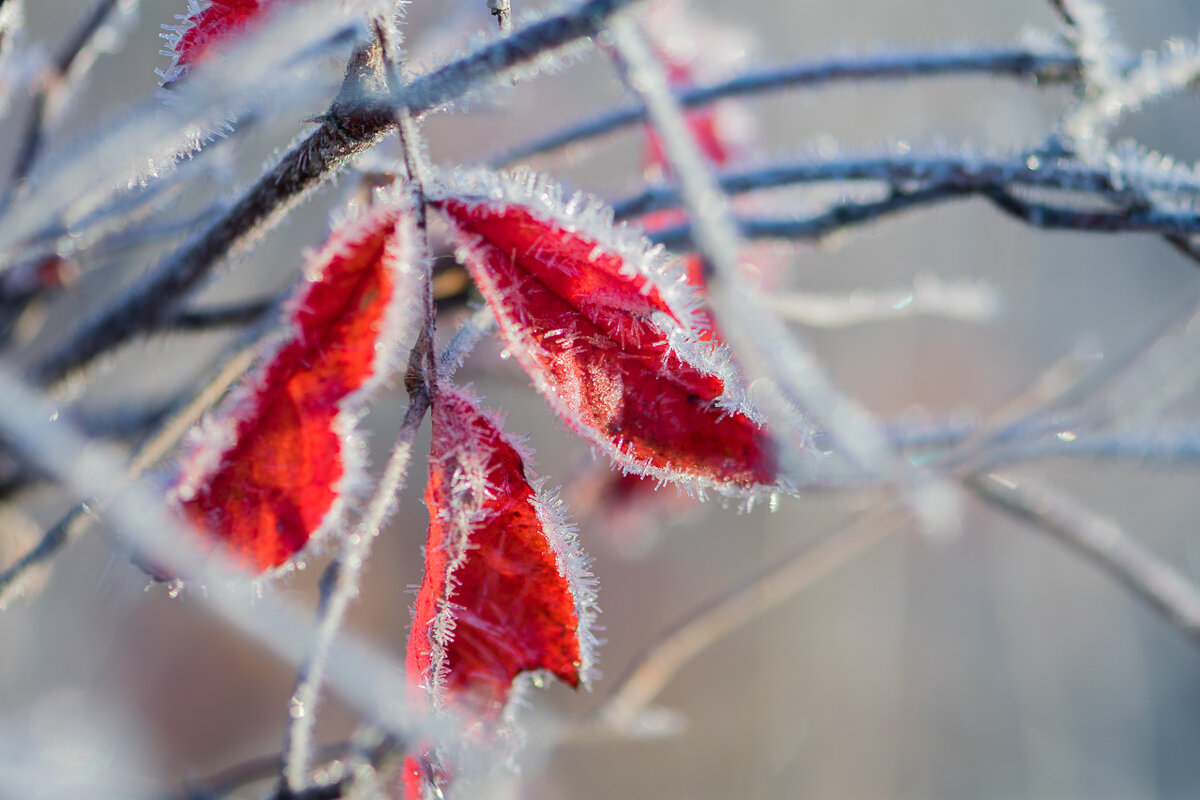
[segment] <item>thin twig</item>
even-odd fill
[[[1200,199],[1200,177],[1191,173],[1167,172],[1157,175],[1124,172],[1122,165],[1092,165],[1069,158],[1048,158],[1032,151],[999,156],[969,152],[941,153],[848,154],[833,158],[779,161],[747,169],[732,169],[716,175],[719,185],[727,194],[738,195],[785,187],[818,183],[873,182],[895,187],[918,183],[928,187],[988,190],[1017,185],[1091,195],[1090,199],[1111,199],[1115,204],[1127,199],[1132,186],[1142,191],[1177,194],[1181,203]],[[620,220],[678,206],[681,200],[677,187],[662,185],[648,187],[636,195],[613,201],[614,216]],[[1122,190],[1115,189],[1114,181],[1121,181]]]
[[[976,47],[934,52],[882,54],[848,57],[834,57],[747,72],[722,82],[680,90],[677,95],[677,101],[687,108],[702,106],[727,98],[752,95],[760,96],[771,92],[824,85],[835,82],[860,82],[866,80],[905,80],[929,76],[957,76],[975,74],[1007,76],[1040,84],[1072,83],[1078,79],[1079,60],[1072,54],[1047,54],[1014,49],[980,50]],[[640,106],[631,106],[610,112],[535,140],[492,159],[493,166],[503,166],[646,121],[646,110]]]
[[[0,364],[0,430],[14,450],[38,466],[78,498],[105,498],[106,516],[122,539],[144,560],[207,590],[194,593],[195,599],[222,620],[292,664],[300,665],[306,657],[305,643],[317,638],[314,624],[294,606],[271,594],[254,598],[243,570],[222,553],[208,548],[168,510],[159,492],[140,481],[128,486],[125,477],[129,467],[123,458],[109,447],[87,438],[58,415],[59,408],[46,396],[39,394],[7,367]],[[399,739],[444,737],[453,742],[457,729],[439,719],[418,716],[403,703],[404,688],[397,663],[343,631],[326,664],[329,684],[341,697]]]
[[[1192,638],[1200,640],[1200,593],[1194,585],[1127,535],[1117,522],[1094,512],[1063,493],[994,474],[968,477],[964,482],[981,500],[1050,534],[1103,569]]]
[[[47,77],[47,82],[34,96],[31,111],[15,157],[8,185],[0,202],[0,208],[6,207],[17,193],[37,158],[44,142],[49,110],[53,104],[63,102],[56,95],[69,90],[73,69],[77,61],[86,61],[86,54],[100,31],[104,30],[106,21],[121,0],[97,0],[90,13],[67,40],[52,63],[53,74]]]
[[[282,766],[280,797],[292,797],[305,790],[313,750],[312,737],[318,703],[325,675],[326,663],[350,602],[355,597],[374,540],[397,508],[396,498],[406,482],[413,441],[429,407],[429,394],[422,389],[411,394],[411,401],[382,477],[362,518],[351,534],[344,539],[336,559],[329,566],[321,578],[321,598],[317,614],[317,625],[298,672],[289,704],[290,722],[286,728],[281,762]]]
[[[590,725],[597,726],[603,731],[626,732],[637,722],[637,718],[686,663],[717,640],[778,605],[832,572],[867,552],[909,519],[908,513],[894,506],[881,505],[818,539],[780,557],[769,567],[754,573],[700,606],[657,638],[635,658],[625,674],[616,681],[605,698],[590,714]]]
[[[1096,212],[1023,200],[1003,190],[939,185],[908,192],[894,192],[882,200],[869,202],[851,201],[835,204],[825,211],[808,218],[776,218],[745,216],[736,219],[742,237],[749,240],[796,240],[817,239],[857,225],[871,222],[905,211],[971,197],[982,197],[998,209],[1032,227],[1044,230],[1076,231],[1102,234],[1145,233],[1163,236],[1200,234],[1200,215],[1146,211]],[[694,234],[688,224],[648,231],[648,239],[674,249],[684,248],[694,244]]]

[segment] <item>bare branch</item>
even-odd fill
[[[285,728],[280,796],[295,797],[305,789],[313,753],[312,735],[325,672],[326,663],[350,602],[355,598],[375,538],[397,508],[396,498],[406,482],[413,441],[429,406],[429,394],[422,389],[411,394],[411,401],[384,472],[362,518],[351,534],[346,537],[336,559],[330,563],[321,579],[321,599],[317,614],[317,626],[298,672],[289,704],[289,725]]]
[[[1078,81],[1079,61],[1074,55],[1042,53],[1016,49],[980,50],[974,46],[933,52],[899,52],[850,57],[833,57],[747,72],[722,82],[682,90],[677,93],[677,101],[686,108],[698,107],[732,97],[761,96],[770,92],[821,86],[839,82],[860,82],[866,80],[909,80],[922,77],[957,76],[976,74],[1011,77],[1042,86]],[[644,107],[632,106],[613,111],[532,141],[490,160],[494,166],[502,166],[616,131],[645,121],[647,117]]]
[[[685,664],[719,639],[783,603],[825,576],[865,553],[910,519],[903,511],[889,505],[881,505],[820,538],[776,559],[772,565],[749,576],[707,602],[670,627],[639,654],[589,716],[593,730],[584,729],[584,735],[606,732],[626,733],[635,725],[639,716]]]
[[[1158,559],[1123,531],[1117,522],[1092,511],[1063,493],[996,474],[971,476],[963,482],[981,499],[989,504],[1046,532],[1097,565],[1128,588],[1133,594],[1194,639],[1200,640],[1200,590],[1171,567]]]
[[[28,121],[20,143],[9,180],[0,208],[7,206],[28,174],[39,154],[45,137],[50,109],[65,102],[63,94],[70,91],[75,64],[91,62],[89,52],[101,32],[105,30],[107,19],[123,0],[97,0],[91,12],[68,39],[53,63],[54,74],[48,77],[47,83],[36,93]]]

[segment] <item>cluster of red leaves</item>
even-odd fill
[[[461,247],[467,268],[495,314],[507,347],[560,415],[626,472],[737,495],[754,493],[777,483],[770,442],[746,406],[739,379],[694,293],[703,283],[696,263],[681,273],[666,271],[640,239],[632,245],[602,217],[589,232],[577,198],[564,206],[544,184],[484,176],[485,187],[444,187],[430,195]],[[347,443],[372,387],[386,374],[405,313],[412,318],[421,289],[400,276],[415,274],[410,221],[403,209],[387,205],[333,233],[288,309],[286,331],[213,418],[198,428],[171,495],[184,515],[253,571],[265,572],[296,560],[322,532],[338,528],[356,464]],[[591,661],[589,624],[596,611],[586,563],[557,504],[532,485],[521,449],[468,395],[444,382],[431,391],[433,431],[426,499],[431,514],[422,580],[406,654],[412,702],[469,720],[477,744],[493,744],[521,675],[544,671],[575,687],[584,681]],[[214,0],[202,9],[196,4],[174,43],[177,68],[196,63],[258,21],[275,0]],[[431,744],[420,746],[403,767],[406,795],[416,798],[451,780],[453,761]],[[718,164],[730,157],[713,111],[701,111],[688,117],[705,152]],[[653,137],[648,158],[661,171],[666,164]],[[674,80],[690,79],[685,66],[672,66]]]
[[[714,344],[700,341],[685,276],[665,270],[644,246],[585,232],[547,200],[543,185],[489,176],[496,190],[481,195],[446,187],[431,196],[462,246],[466,266],[498,318],[505,343],[550,402],[572,425],[630,471],[734,493],[752,492],[775,483],[773,456],[765,434],[738,402],[736,371]],[[288,311],[286,333],[210,422],[199,428],[173,493],[182,513],[257,572],[278,568],[303,553],[315,535],[340,525],[351,471],[346,441],[373,385],[385,374],[402,314],[418,318],[421,289],[400,276],[414,273],[409,214],[386,205],[332,234]],[[504,435],[497,420],[445,382],[431,392],[433,432],[426,497],[430,515],[424,579],[417,598],[407,658],[413,700],[471,721],[478,744],[494,744],[519,677],[544,671],[575,687],[587,673],[593,599],[584,559],[555,502],[534,490],[520,446]],[[420,747],[404,769],[411,797],[451,778],[454,761],[431,744]]]

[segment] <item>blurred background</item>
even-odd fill
[[[518,796],[533,798],[1118,798],[1200,796],[1200,649],[1059,543],[967,500],[955,536],[936,540],[908,528],[706,650],[684,668],[656,701],[685,723],[675,735],[655,741],[567,743],[527,767]],[[918,276],[985,282],[1002,301],[998,315],[979,323],[919,317],[830,331],[803,331],[840,385],[880,416],[986,414],[1018,395],[1050,365],[1081,346],[1107,355],[1125,353],[1200,298],[1197,268],[1154,237],[1044,233],[1023,227],[979,200],[967,200],[861,227],[817,245],[770,249],[790,289],[848,292],[910,286]],[[35,754],[71,785],[101,787],[129,796],[170,797],[184,782],[279,749],[294,672],[208,616],[198,603],[155,586],[101,533],[93,532],[58,556],[40,594],[0,614],[0,743]],[[582,547],[595,558],[602,622],[601,680],[578,696],[558,685],[530,697],[538,712],[572,720],[599,702],[635,654],[697,605],[806,541],[817,539],[875,501],[871,494],[816,493],[782,500],[777,511],[669,502],[650,530],[623,527],[594,509],[578,508]],[[1071,96],[1063,89],[975,77],[858,85],[780,94],[740,104],[755,124],[759,158],[894,145],[1016,151],[1042,142]],[[1057,25],[1046,1],[846,0],[836,3],[747,0],[736,5],[696,1],[697,18],[743,37],[746,66],[899,48],[1013,44]],[[596,55],[427,121],[430,155],[437,164],[472,163],[628,99],[609,62]],[[1200,474],[1063,459],[1024,467],[1017,474],[1046,480],[1108,515],[1191,579],[1200,580]],[[380,538],[348,625],[401,663],[424,536],[423,459],[417,458],[396,519]],[[460,373],[538,452],[537,471],[571,496],[596,463],[583,442],[554,423],[523,375],[485,343]],[[91,83],[62,124],[63,140],[157,91],[161,26],[185,12],[184,0],[145,2],[123,48],[97,62]],[[230,336],[160,337],[123,355],[81,402],[108,409],[128,400],[169,396],[229,341]],[[213,301],[284,287],[299,265],[298,247],[316,245],[355,185],[349,178],[327,188],[205,292]],[[531,162],[569,185],[610,198],[625,197],[641,184],[642,134],[631,129],[591,147]],[[432,65],[493,22],[481,0],[472,4],[412,3],[407,45],[417,62]],[[1200,31],[1200,8],[1184,0],[1112,0],[1116,27],[1134,52]],[[1186,162],[1200,157],[1195,95],[1150,107],[1119,130]],[[293,138],[303,113],[226,144],[227,166],[204,178],[206,194],[249,184],[271,152]],[[75,0],[35,0],[28,9],[29,36],[55,48],[89,5]],[[371,414],[373,462],[380,466],[406,401],[401,390],[386,395]],[[323,558],[265,589],[312,608]],[[323,742],[346,738],[356,720],[337,700],[323,704],[317,733]],[[107,261],[94,280],[117,283],[154,262],[153,247]],[[38,534],[19,521],[1,522],[0,565]],[[66,506],[45,491],[25,504],[36,525],[52,523]],[[27,109],[18,103],[2,125],[11,144]],[[1194,393],[1169,411],[1183,418],[1200,411]],[[81,311],[67,303],[51,311],[62,319]],[[147,358],[171,367],[147,376]]]

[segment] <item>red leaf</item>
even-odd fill
[[[287,317],[290,326],[260,368],[250,374],[211,420],[194,432],[195,446],[185,457],[173,495],[183,512],[249,566],[261,571],[286,564],[316,536],[337,525],[347,487],[361,470],[360,455],[346,444],[368,394],[388,370],[388,362],[401,338],[401,324],[413,318],[413,254],[407,214],[397,207],[385,207],[335,233],[314,260],[308,279],[290,303]]]
[[[748,411],[740,381],[725,349],[701,337],[695,295],[676,266],[673,272],[660,264],[661,250],[649,251],[643,239],[611,225],[611,217],[596,207],[580,212],[581,198],[572,199],[563,213],[556,188],[528,181],[521,184],[485,175],[474,189],[445,189],[437,202],[463,249],[463,259],[498,319],[505,343],[559,414],[626,470],[737,494],[769,487],[775,482],[774,460],[768,441]]]
[[[242,34],[255,22],[261,19],[267,9],[280,0],[212,0],[209,4],[201,9],[191,2],[192,11],[182,25],[174,28],[175,35],[171,37],[175,58],[174,67],[182,67],[203,61],[214,48],[227,44]]]
[[[644,28],[650,34],[651,45],[663,66],[668,83],[674,89],[682,89],[720,76],[743,60],[747,44],[732,26],[714,23],[709,16],[681,2],[650,3],[644,11]],[[745,149],[746,123],[737,106],[718,102],[685,111],[685,121],[702,153],[714,166],[724,166],[739,158]],[[652,129],[647,128],[645,168],[650,180],[658,180],[670,174],[660,138]]]
[[[734,160],[736,149],[730,142],[730,138],[725,129],[729,123],[722,123],[721,104],[715,104],[710,106],[687,110],[685,114],[685,122],[702,153],[713,165],[723,166]],[[646,148],[644,157],[647,175],[653,180],[671,175],[660,137],[652,128],[647,128]],[[691,70],[668,62],[665,68],[672,87],[688,86],[691,82]]]
[[[449,708],[494,730],[506,707],[515,678],[525,673],[544,669],[573,687],[585,680],[591,663],[590,623],[595,613],[594,599],[584,557],[576,549],[573,531],[563,522],[553,503],[530,486],[520,449],[504,435],[498,422],[459,391],[443,384],[436,395],[432,413],[432,443],[426,499],[430,514],[424,578],[419,591],[406,657],[410,684],[420,695],[428,694],[438,708]]]

